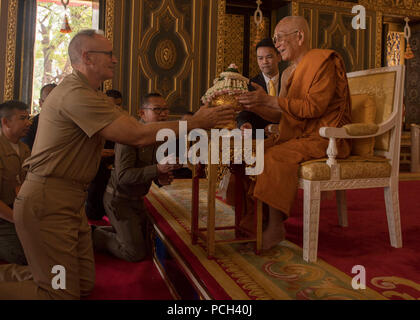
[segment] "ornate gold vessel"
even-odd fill
[[[248,86],[249,80],[238,72],[238,68],[235,64],[231,64],[226,71],[221,73],[219,77],[214,80],[214,84],[211,88],[210,87],[202,98],[203,103],[209,103],[209,107],[215,107],[230,104],[235,112],[238,113],[243,110],[243,106],[238,102],[236,98],[243,93],[248,91]],[[216,128],[225,128],[231,130],[236,128],[236,122],[234,119],[231,123],[221,126],[216,126]]]

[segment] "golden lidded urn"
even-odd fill
[[[230,104],[236,113],[238,113],[243,110],[243,106],[235,98],[245,92],[248,92],[248,87],[249,79],[243,76],[239,73],[238,68],[235,64],[231,64],[226,71],[222,72],[219,77],[215,79],[212,87],[208,89],[204,96],[202,98],[202,103],[209,103],[209,107],[215,107],[223,105]],[[236,122],[234,119],[232,122],[222,127],[231,130],[236,128]]]

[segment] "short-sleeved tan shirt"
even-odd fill
[[[29,166],[29,171],[39,176],[61,178],[82,183],[89,183],[94,177],[97,172],[105,139],[100,136],[98,132],[118,118],[123,114],[103,92],[91,89],[85,76],[76,70],[73,73],[65,77],[61,83],[51,92],[44,104],[40,114],[37,132],[31,156],[25,161],[24,166]]]
[[[5,136],[1,134],[1,129],[0,131],[0,198],[6,205],[11,206],[13,203],[16,196],[16,187],[22,184],[26,174],[26,171],[22,169],[22,164],[26,158],[30,156],[30,151],[27,145],[20,141],[18,143],[19,149],[19,153],[18,155]]]

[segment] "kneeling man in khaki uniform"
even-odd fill
[[[103,197],[104,208],[112,226],[103,226],[95,228],[93,234],[94,250],[110,252],[115,257],[132,262],[143,260],[147,252],[145,237],[146,217],[147,210],[144,203],[144,197],[148,192],[153,181],[160,186],[170,184],[173,178],[172,170],[177,169],[180,165],[168,164],[157,164],[156,157],[157,145],[154,145],[138,148],[116,143],[114,167]],[[162,121],[167,121],[169,109],[164,98],[159,93],[152,93],[145,96],[140,112],[140,123],[148,123]]]
[[[30,124],[28,113],[28,107],[25,103],[18,101],[6,101],[0,105],[1,130],[0,133],[0,260],[23,265],[26,264],[26,259],[20,242],[15,229],[13,213],[13,205],[18,189],[21,185],[25,177],[26,173],[22,168],[22,164],[26,158],[30,156],[30,151],[26,144],[18,140],[27,134]]]

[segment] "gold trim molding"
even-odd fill
[[[376,11],[376,37],[375,58],[375,67],[379,69],[382,65],[382,35],[383,21],[383,17],[382,12],[378,11],[377,13]]]
[[[299,14],[299,6],[297,1],[292,1],[292,16],[298,16]]]
[[[392,2],[396,0],[363,0],[358,2],[364,6],[365,6],[366,10],[372,11],[376,14],[373,16],[377,19],[374,21],[375,31],[375,51],[374,64],[376,68],[381,67],[382,61],[382,43],[383,15],[384,7],[382,7],[378,4],[386,5],[384,2]],[[301,8],[300,4],[308,4],[320,6],[325,6],[333,8],[348,8],[349,10],[358,3],[340,1],[328,0],[296,0],[292,2],[292,15],[300,15]],[[420,16],[420,10],[416,13]],[[390,7],[387,8],[387,12]]]
[[[7,41],[6,46],[6,62],[5,75],[4,100],[9,100],[13,99],[14,95],[14,78],[15,66],[16,44],[16,35],[17,19],[17,15],[18,7],[17,0],[9,0],[8,7]]]
[[[113,43],[114,43],[114,22],[115,4],[115,0],[106,0],[106,4],[105,23],[105,37]],[[104,91],[109,90],[113,88],[113,80],[108,80],[104,82]]]
[[[381,14],[382,16],[387,14],[395,16],[396,15],[412,17],[420,17],[420,1],[416,0],[359,0],[358,3],[352,2],[339,1],[331,0],[296,0],[292,2],[292,11],[293,15],[299,11],[295,9],[298,3],[305,3],[338,7],[345,8],[351,8],[355,5],[359,4],[364,6],[367,10],[371,10]]]
[[[225,34],[225,22],[226,4],[226,0],[217,0],[218,2],[217,13],[217,37],[216,68],[216,74],[219,75],[224,69],[224,64]]]

